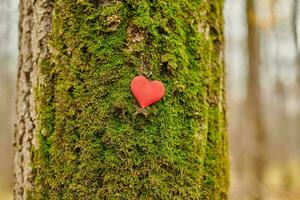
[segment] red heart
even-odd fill
[[[146,77],[141,76],[137,76],[132,80],[131,85],[131,89],[133,93],[133,94],[139,103],[142,108],[144,108],[152,104],[157,102],[164,96],[165,92],[165,88],[162,82],[158,81],[150,81],[145,78]]]

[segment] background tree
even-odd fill
[[[197,1],[187,0],[177,1],[143,0],[135,1],[59,0],[50,1],[44,0],[30,1],[20,0],[20,45],[17,111],[15,171],[15,199],[40,198],[88,199],[101,198],[138,199],[159,198],[223,199],[227,199],[228,175],[227,136],[226,132],[223,53],[223,32],[222,1]],[[148,78],[161,80],[166,85],[166,95],[162,101],[141,111],[129,88],[130,82],[135,75],[143,75]]]
[[[253,199],[259,200],[263,199],[263,185],[264,181],[263,179],[265,171],[266,159],[266,129],[264,124],[263,115],[261,96],[260,75],[260,43],[259,34],[256,17],[255,6],[255,0],[247,0],[247,10],[248,32],[248,51],[249,57],[247,91],[247,98],[246,102],[249,114],[249,122],[251,125],[252,129],[251,129],[254,136],[254,147],[256,153],[253,153],[253,178],[253,182],[251,186],[253,187]]]

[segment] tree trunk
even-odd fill
[[[160,0],[120,1],[83,0],[73,1],[21,0],[20,9],[20,47],[17,108],[15,172],[15,199],[196,199],[227,199],[228,179],[228,164],[224,85],[222,0],[212,2],[186,0],[177,2]],[[148,78],[162,81],[166,88],[166,96],[159,102],[141,111],[130,90],[130,82],[137,75],[143,75]]]
[[[257,24],[254,3],[256,2],[253,0],[247,0],[247,10],[248,32],[248,40],[249,62],[249,67],[247,89],[247,105],[250,119],[250,123],[253,128],[253,132],[254,138],[255,143],[253,151],[253,167],[254,179],[252,184],[253,190],[253,199],[259,200],[263,198],[263,193],[262,189],[266,155],[266,131],[264,126],[263,117],[263,110],[261,98],[260,75],[260,68],[259,70],[260,60],[259,33],[257,28]]]
[[[15,184],[14,189],[14,193],[15,199],[28,199],[28,191],[32,191],[35,178],[33,175],[33,149],[38,147],[37,139],[38,135],[37,106],[36,108],[37,97],[35,93],[37,87],[38,73],[40,76],[38,64],[44,59],[48,58],[49,54],[47,44],[48,31],[50,30],[51,22],[51,11],[52,9],[50,1],[36,0],[28,0],[30,1],[21,0],[19,7],[20,14],[19,23],[19,64],[17,86],[17,98],[16,109],[17,119],[15,127],[15,176],[14,180]],[[43,77],[39,77],[40,81]]]

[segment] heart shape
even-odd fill
[[[131,82],[131,89],[133,94],[139,103],[142,108],[145,108],[152,104],[157,102],[164,96],[165,92],[165,88],[162,82],[156,80],[154,81],[150,81],[145,78],[146,77],[140,76],[136,76]]]

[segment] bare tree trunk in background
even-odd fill
[[[300,52],[299,45],[298,28],[297,24],[298,22],[298,16],[299,4],[298,0],[294,0],[293,4],[292,5],[293,7],[292,12],[293,10],[292,17],[292,24],[291,24],[293,32],[293,36],[296,52],[296,62],[298,67],[297,70],[297,80],[300,84]]]
[[[279,71],[277,77],[277,81],[275,91],[278,97],[280,122],[281,126],[280,127],[282,135],[281,138],[281,148],[282,148],[281,152],[282,154],[281,159],[286,160],[289,162],[294,153],[293,150],[293,142],[296,138],[298,134],[294,136],[292,131],[289,129],[292,125],[293,117],[288,114],[286,107],[287,102],[289,97],[288,95],[289,91],[287,91],[282,80],[280,80]],[[298,31],[297,29],[299,4],[298,0],[294,0],[291,4],[292,8],[291,28],[292,30],[292,39],[294,40],[295,50],[295,58],[296,70],[295,68],[296,76],[296,82],[298,83],[298,87],[295,92],[299,95],[300,91],[300,61],[299,42]],[[289,164],[283,164],[281,169],[283,184],[283,190],[288,194],[292,188],[293,182],[293,174],[292,169],[287,167]],[[300,123],[296,122],[297,126]],[[297,121],[299,122],[299,116]]]
[[[297,89],[296,91],[299,98],[300,94],[300,51],[299,42],[298,27],[299,21],[300,23],[299,16],[299,0],[294,0],[293,11],[293,17],[292,24],[294,37],[294,41],[296,48],[296,65],[297,79],[296,77],[297,85]],[[295,128],[296,130],[300,130],[300,122],[299,124],[300,119],[300,115],[298,112],[298,114],[295,118],[296,124]],[[298,142],[300,139],[299,134],[297,134],[298,138]],[[298,146],[299,151],[297,152],[300,152],[299,144]]]
[[[263,179],[265,167],[266,155],[266,131],[264,126],[263,117],[262,105],[261,98],[260,75],[259,67],[260,63],[260,56],[259,35],[256,23],[256,17],[254,3],[255,5],[255,0],[247,0],[247,10],[248,32],[248,43],[249,63],[249,67],[247,89],[247,101],[246,99],[250,119],[253,126],[253,130],[255,142],[255,149],[253,149],[254,155],[253,162],[254,178],[252,187],[254,187],[253,198],[257,200],[261,200],[263,197]]]
[[[15,199],[27,199],[27,190],[32,189],[32,171],[30,166],[29,166],[32,161],[32,155],[31,153],[34,146],[36,147],[37,133],[35,93],[34,91],[37,85],[37,66],[40,61],[48,55],[46,36],[50,28],[51,21],[50,20],[51,10],[50,1],[40,0],[21,0],[19,7],[20,14],[19,17],[19,62],[17,86],[17,105],[16,110],[17,118],[15,132],[15,175],[14,182],[15,180],[14,193]]]
[[[298,4],[299,6],[298,0],[294,0],[292,6],[293,6],[292,21],[293,35],[294,43],[296,48],[297,54],[297,61],[300,61],[298,60],[299,54],[299,46],[298,42],[299,42],[297,27],[298,17]]]
[[[298,32],[299,14],[299,0],[294,0],[293,5],[292,3],[293,9],[293,16],[292,20],[293,34],[294,43],[296,48],[296,53],[297,71],[297,78],[298,86],[299,84],[300,85],[300,53],[299,42]],[[300,86],[299,89],[300,91]]]

